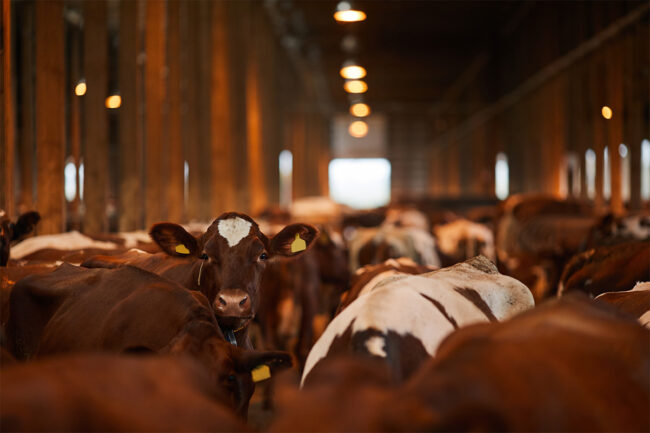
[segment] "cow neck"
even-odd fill
[[[231,344],[235,346],[246,346],[247,336],[247,330],[248,322],[247,324],[237,329],[227,328],[219,326],[227,341]]]

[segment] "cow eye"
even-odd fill
[[[264,252],[260,255],[259,259],[262,260],[267,260],[268,258],[268,256],[266,252]]]
[[[205,253],[203,253],[200,257],[201,259],[206,260],[209,258],[207,254]]]

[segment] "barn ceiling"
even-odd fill
[[[367,20],[356,23],[338,23],[332,18],[338,1],[294,1],[293,6],[302,17],[305,28],[304,37],[319,53],[328,95],[335,110],[346,111],[349,103],[339,72],[342,63],[349,58],[354,58],[369,71],[366,80],[369,89],[363,98],[376,110],[387,110],[434,105],[445,92],[495,40],[516,17],[523,3],[511,0],[503,1],[389,1],[379,0],[353,1],[353,7],[367,13]],[[357,39],[357,48],[348,54],[341,43],[349,34]]]

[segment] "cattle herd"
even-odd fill
[[[39,213],[32,211],[16,216],[0,212],[0,431],[645,431],[650,431],[650,214],[641,212],[618,215],[603,213],[586,203],[538,195],[517,195],[497,203],[411,201],[369,211],[355,211],[334,205],[297,205],[290,210],[269,209],[255,218],[236,212],[225,213],[209,223],[182,225],[165,221],[152,226],[148,232],[38,235]]]

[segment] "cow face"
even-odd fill
[[[162,353],[189,355],[205,367],[209,373],[212,382],[221,393],[220,397],[222,402],[235,409],[238,414],[245,418],[248,410],[248,405],[255,388],[255,381],[269,377],[268,375],[256,376],[253,370],[266,368],[268,373],[288,368],[292,365],[291,357],[287,352],[275,351],[260,351],[246,350],[227,343],[211,321],[197,321],[188,324],[182,332],[164,349]]]
[[[32,211],[22,214],[15,223],[10,221],[4,211],[0,210],[0,266],[6,266],[9,258],[11,243],[21,239],[32,231],[40,219],[40,215],[36,212]]]
[[[150,235],[163,251],[172,256],[183,257],[199,262],[195,286],[208,297],[218,318],[220,326],[225,329],[237,330],[245,327],[254,316],[259,306],[259,288],[262,274],[268,261],[278,257],[294,257],[300,255],[310,247],[319,234],[315,227],[305,224],[292,224],[287,226],[270,240],[259,229],[258,225],[247,215],[236,213],[226,213],[217,218],[203,235],[197,238],[188,233],[180,225],[165,223],[153,225]]]

